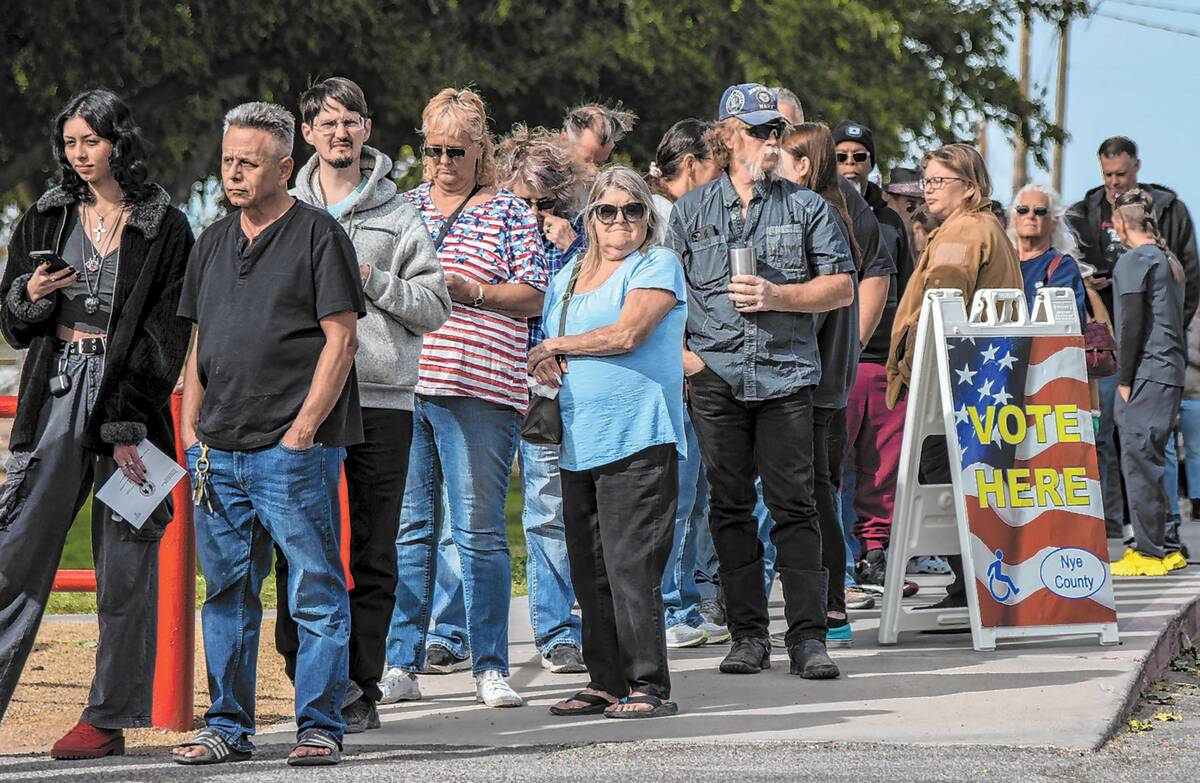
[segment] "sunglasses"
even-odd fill
[[[544,198],[522,198],[523,201],[528,204],[531,209],[546,212],[552,212],[557,205],[557,199],[549,196]]]
[[[466,154],[466,149],[462,147],[436,146],[431,146],[427,145],[423,147],[423,156],[436,160],[440,160],[444,155],[451,160],[464,158]]]
[[[774,136],[779,140],[786,131],[787,127],[786,123],[780,122],[771,122],[766,124],[747,126],[746,130],[747,134],[756,139],[765,141]]]
[[[625,220],[630,223],[641,223],[646,217],[647,211],[646,204],[639,202],[631,202],[619,207],[615,205],[603,203],[594,206],[591,211],[603,225],[610,225],[616,222],[618,214],[623,215]]]
[[[865,151],[859,151],[854,153],[838,152],[835,155],[837,163],[846,163],[852,160],[854,163],[862,163],[870,160],[870,154]]]
[[[1034,215],[1038,217],[1044,217],[1048,215],[1048,208],[1044,207],[1036,207],[1032,208],[1027,205],[1019,205],[1014,208],[1015,213],[1021,215],[1026,215],[1032,210]]]

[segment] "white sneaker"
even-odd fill
[[[705,632],[707,637],[704,643],[705,645],[724,643],[731,639],[731,634],[727,626],[708,622],[702,622],[699,629]]]
[[[524,705],[523,699],[509,685],[504,677],[498,671],[489,670],[476,677],[477,701],[483,703],[487,706],[500,708],[507,707],[520,707]]]
[[[420,700],[422,697],[417,676],[413,673],[407,672],[397,667],[392,667],[387,669],[378,684],[381,694],[380,704],[389,704],[403,701]]]
[[[679,623],[666,629],[666,646],[673,649],[693,647],[703,645],[708,637],[707,633],[700,628],[693,627],[685,623]]]

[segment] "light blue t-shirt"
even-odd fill
[[[566,470],[582,471],[616,462],[651,446],[674,443],[681,459],[687,457],[684,431],[682,351],[686,316],[686,286],[679,257],[667,248],[657,247],[629,255],[616,272],[596,289],[570,298],[565,334],[574,336],[616,323],[628,294],[636,289],[660,289],[673,293],[677,301],[642,344],[629,353],[603,357],[570,356],[559,399],[564,428],[559,465]],[[561,316],[561,298],[576,264],[583,260],[580,253],[553,278],[545,297],[544,323],[557,325]]]
[[[369,181],[369,177],[363,177],[354,190],[343,199],[335,204],[326,206],[326,211],[336,219],[340,219],[341,215],[350,204],[357,199],[360,194],[366,189]]]

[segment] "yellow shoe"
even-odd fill
[[[1121,560],[1110,565],[1112,576],[1166,576],[1169,570],[1162,559],[1144,555],[1132,549],[1127,549]]]
[[[1164,566],[1170,571],[1181,569],[1187,567],[1188,562],[1181,552],[1175,551],[1168,554],[1163,560]]]

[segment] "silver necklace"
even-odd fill
[[[84,261],[84,279],[88,294],[84,300],[84,306],[86,313],[90,315],[94,314],[99,310],[101,303],[99,291],[103,267],[113,240],[115,230],[119,225],[124,213],[124,206],[119,209],[120,216],[117,222],[111,230],[104,227],[103,222],[107,216],[101,215],[88,205],[85,209],[85,217],[88,210],[95,211],[101,225],[91,231],[96,237],[97,244],[101,241],[101,237],[106,233],[110,234],[104,241],[103,248],[97,248],[95,244],[91,243],[91,256]],[[119,247],[117,257],[119,264]],[[95,275],[94,282],[91,275]]]

